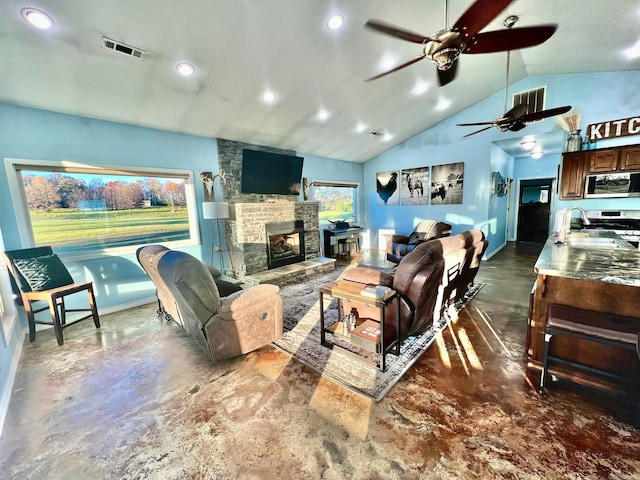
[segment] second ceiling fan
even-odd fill
[[[478,54],[520,49],[537,45],[542,43],[552,36],[558,26],[553,24],[524,27],[516,29],[500,30],[478,33],[510,4],[514,0],[476,0],[462,15],[451,28],[447,28],[447,4],[445,0],[445,29],[438,32],[432,37],[425,36],[385,22],[373,19],[366,22],[365,27],[396,38],[423,45],[423,54],[392,69],[366,80],[374,80],[404,68],[428,57],[436,65],[439,83],[442,87],[452,81],[456,75],[459,54]]]
[[[495,127],[499,129],[503,132],[510,131],[518,131],[523,129],[528,123],[563,114],[571,110],[572,106],[565,106],[528,113],[529,109],[529,105],[520,103],[513,106],[510,110],[506,111],[508,95],[510,59],[510,50],[507,55],[504,108],[505,112],[502,116],[492,121],[477,122],[457,124],[457,126],[482,126],[484,127],[463,136],[468,137]],[[519,17],[511,15],[505,19],[504,25],[510,30],[517,21]]]

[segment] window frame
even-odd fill
[[[315,188],[319,186],[326,187],[337,187],[352,188],[354,189],[353,202],[354,217],[353,224],[359,224],[360,220],[360,208],[359,193],[360,183],[358,182],[324,180],[314,179],[310,181],[309,188],[310,186],[309,195],[309,200],[321,203],[320,200],[315,199]],[[319,221],[319,228],[325,228],[332,224],[327,221]]]
[[[141,167],[117,165],[98,165],[73,161],[63,161],[5,158],[5,170],[16,219],[17,229],[21,245],[25,248],[35,247],[35,243],[22,175],[22,170],[41,170],[49,172],[56,171],[74,173],[85,173],[97,175],[118,174],[136,176],[148,176],[170,177],[184,179],[185,185],[185,197],[188,215],[189,231],[189,239],[162,243],[170,248],[177,248],[202,245],[196,196],[195,177],[193,170],[160,168],[156,167]],[[65,253],[60,256],[64,259],[71,261],[79,261],[107,256],[133,254],[141,244],[110,248],[98,248],[75,253]]]

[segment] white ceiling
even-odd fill
[[[363,24],[374,17],[429,36],[444,28],[444,0],[399,1],[369,0],[320,1],[316,0],[112,0],[105,2],[81,0],[38,0],[34,2],[7,0],[0,3],[0,101],[50,110],[180,132],[278,147],[330,158],[363,162],[504,88],[505,53],[461,56],[457,80],[444,87],[437,87],[435,66],[427,59],[372,83],[363,80],[380,72],[380,59],[391,54],[401,63],[421,54],[421,46],[364,30]],[[521,17],[516,27],[557,22],[559,29],[545,44],[511,53],[511,81],[530,75],[638,69],[639,59],[629,60],[624,51],[639,43],[640,5],[636,0],[516,0],[482,31],[502,29],[504,17],[513,14]],[[50,31],[36,30],[24,21],[19,12],[26,6],[42,8],[53,17],[56,26]],[[142,61],[102,48],[103,35],[145,51]],[[449,26],[472,4],[472,0],[449,0]],[[187,60],[198,68],[196,74],[188,79],[177,75],[175,65]],[[337,12],[346,18],[342,29],[333,33],[326,28],[327,18]],[[276,104],[269,106],[261,101],[262,92],[269,87],[279,95]],[[410,93],[417,82],[427,82],[429,89],[420,97]],[[331,113],[324,124],[315,118],[320,107]],[[371,129],[392,135],[389,141],[368,134]],[[449,108],[440,112],[436,107],[442,98],[451,102]],[[367,126],[363,133],[354,131],[358,121]],[[491,111],[487,119],[497,116]]]

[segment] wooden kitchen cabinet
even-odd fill
[[[617,171],[618,165],[619,149],[605,149],[601,150],[588,151],[588,158],[589,172],[595,173],[600,172],[610,172]]]
[[[640,145],[588,151],[588,171],[591,173],[608,173],[620,171],[640,171]]]
[[[561,187],[560,196],[561,199],[579,199],[583,198],[584,192],[584,184],[587,165],[587,151],[578,151],[574,152],[567,152],[562,155]]]
[[[636,171],[640,170],[640,145],[635,145],[637,146],[633,146],[622,148],[620,153],[619,166],[621,171],[622,170]]]

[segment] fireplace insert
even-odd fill
[[[286,222],[270,223],[266,224],[267,244],[267,261],[269,270],[275,268],[300,262],[305,260],[304,235],[304,222],[300,220]]]

